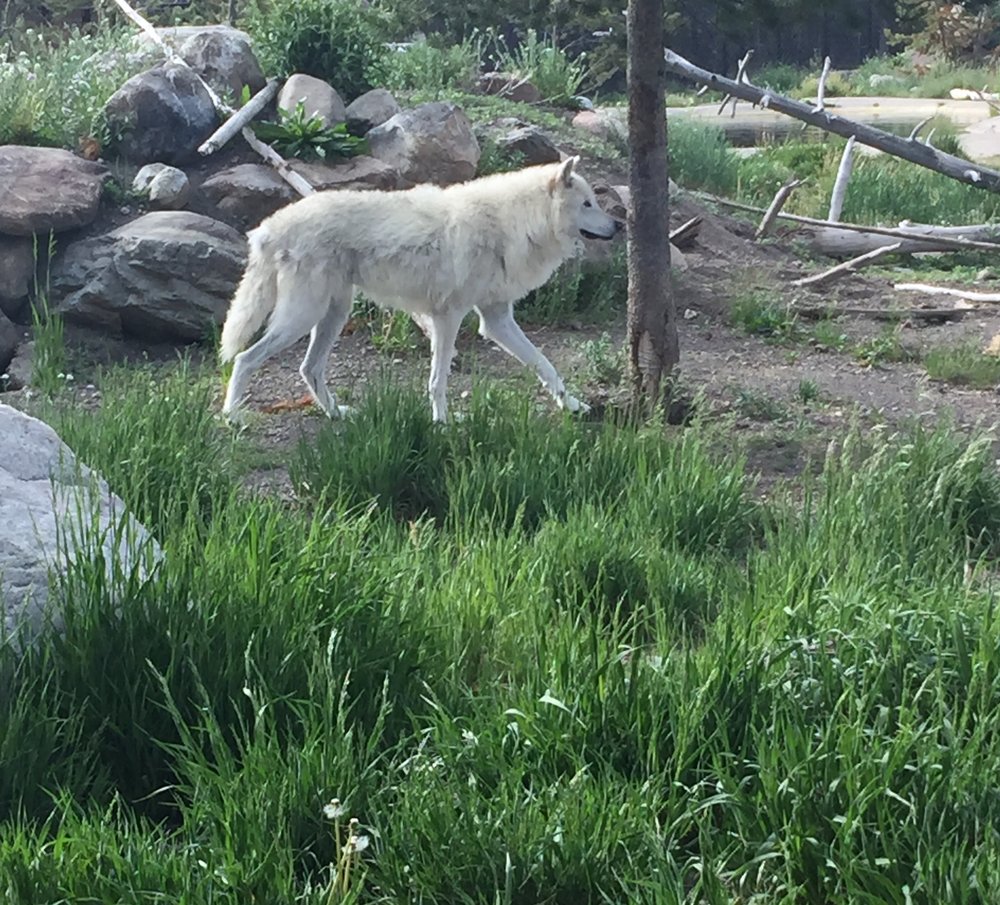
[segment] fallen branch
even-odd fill
[[[840,220],[846,195],[847,187],[853,168],[853,152],[856,138],[852,135],[848,140],[843,152],[832,192],[828,216],[828,220],[835,222]]]
[[[837,223],[799,215],[779,213],[777,218],[824,229],[824,235],[846,237],[853,233],[877,236],[885,236],[903,240],[899,250],[903,252],[919,252],[979,249],[995,252],[1000,250],[1000,241],[976,238],[961,238],[962,235],[989,237],[997,235],[998,227],[990,224],[962,227],[902,226],[898,228],[887,228],[844,223]],[[692,195],[729,208],[760,214],[766,212],[763,208],[727,199],[707,193],[692,191]],[[857,254],[859,250],[845,252]],[[878,247],[890,243],[882,242]],[[842,249],[835,253],[845,253]]]
[[[765,236],[780,213],[787,200],[795,189],[807,180],[801,179],[792,179],[780,187],[766,211],[754,236],[755,240],[759,240]]]
[[[686,247],[693,243],[699,232],[702,221],[702,217],[695,217],[690,219],[669,233],[669,241],[674,245],[681,249]]]
[[[700,84],[707,84],[716,90],[755,103],[761,103],[767,97],[767,107],[829,132],[848,138],[856,134],[857,141],[955,179],[1000,194],[1000,172],[981,166],[919,143],[908,140],[873,127],[815,109],[806,104],[746,83],[737,82],[696,66],[669,49],[664,49],[665,66],[668,71]]]
[[[900,291],[917,291],[932,295],[943,295],[955,297],[974,302],[991,303],[1000,303],[1000,293],[986,293],[970,291],[952,287],[943,287],[920,283],[897,283],[893,288]]]
[[[842,316],[859,316],[888,321],[919,320],[952,321],[961,319],[966,316],[978,312],[976,308],[937,308],[883,309],[858,307],[812,306],[792,305],[791,310],[795,314],[808,319],[822,320]]]
[[[277,92],[279,84],[277,80],[271,78],[262,90],[258,92],[240,109],[232,114],[198,149],[198,153],[204,156],[210,155],[216,152],[245,127],[264,109]]]
[[[897,251],[902,243],[897,242],[893,245],[883,246],[851,259],[820,273],[792,281],[792,285],[798,287],[817,285],[828,281],[834,278],[856,270],[859,265],[872,262],[878,258]]]

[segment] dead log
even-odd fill
[[[738,82],[696,66],[669,49],[664,49],[666,70],[700,84],[706,84],[714,89],[777,111],[823,130],[849,138],[854,134],[859,142],[955,179],[1000,194],[1000,172],[970,162],[915,141],[911,141],[870,126],[852,121],[811,107],[807,104],[755,86],[746,82]]]
[[[996,251],[1000,250],[1000,244],[989,241],[997,235],[997,227],[990,225],[976,225],[953,227],[901,224],[893,229],[877,229],[865,227],[863,231],[847,227],[854,225],[839,224],[817,228],[812,232],[810,243],[815,250],[832,257],[856,256],[890,245],[898,245],[897,252],[909,253],[945,252],[974,249]]]
[[[901,243],[898,242],[894,244],[878,248],[839,264],[825,271],[792,281],[791,285],[798,287],[811,286],[817,285],[851,272],[855,272],[860,265],[871,262],[880,257],[898,250]]]

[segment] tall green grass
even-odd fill
[[[138,51],[133,30],[102,27],[93,34],[71,32],[58,38],[27,29],[16,35],[16,39],[0,47],[0,144],[34,144],[75,149],[82,138],[93,137],[103,144],[110,138],[103,120],[103,109],[107,100],[127,79],[153,64],[153,55]]]
[[[841,140],[818,143],[789,143],[765,147],[749,157],[735,155],[720,128],[679,121],[670,126],[670,176],[683,187],[708,192],[762,206],[768,205],[779,188],[791,178],[805,178],[809,181],[792,195],[785,207],[789,212],[825,218],[843,147]],[[853,174],[850,180],[842,216],[847,221],[862,223],[896,223],[902,221],[956,225],[993,222],[1000,214],[1000,200],[998,196],[902,160],[882,156],[872,157],[856,155]]]
[[[240,461],[208,409],[209,385],[186,373],[171,381],[116,376],[107,414],[62,411],[60,429],[161,532],[165,561],[148,580],[112,582],[85,561],[61,585],[67,628],[22,656],[0,649],[0,898],[12,905],[83,901],[300,902],[581,903],[990,902],[998,883],[1000,655],[991,571],[1000,531],[1000,486],[987,437],[969,440],[950,428],[893,435],[852,433],[828,454],[821,474],[798,482],[789,501],[757,502],[740,457],[715,449],[705,426],[674,435],[539,415],[502,392],[476,398],[466,421],[446,428],[430,424],[418,393],[379,386],[352,422],[333,427],[295,457],[302,497],[295,507],[235,492]],[[370,840],[347,884],[331,891],[336,831],[322,809],[334,797]],[[183,501],[201,495],[200,517],[185,519]]]

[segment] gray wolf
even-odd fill
[[[535,372],[559,405],[573,412],[587,407],[568,393],[555,368],[524,334],[513,317],[513,303],[546,282],[563,262],[578,252],[582,238],[611,239],[621,225],[601,210],[590,186],[575,170],[578,157],[563,162],[494,175],[443,188],[426,184],[404,191],[327,191],[308,196],[279,210],[249,234],[249,263],[228,311],[221,338],[221,360],[234,363],[223,407],[226,418],[236,417],[251,374],[269,358],[310,332],[310,342],[299,372],[316,403],[332,418],[344,414],[324,381],[327,359],[351,313],[355,288],[380,305],[409,313],[431,341],[430,397],[434,421],[447,421],[446,388],[458,330],[465,315],[474,308],[480,317],[480,333]],[[268,324],[260,340],[245,348],[266,320]]]

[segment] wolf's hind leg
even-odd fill
[[[335,398],[327,386],[325,373],[328,359],[351,313],[351,297],[348,291],[346,302],[342,301],[343,296],[339,294],[332,302],[323,318],[312,328],[310,343],[299,370],[302,378],[319,407],[330,417],[335,418],[348,414],[350,410],[346,407],[337,405]]]
[[[503,304],[477,309],[480,316],[480,335],[495,343],[505,351],[526,366],[533,369],[560,407],[572,412],[589,412],[589,406],[567,393],[564,383],[554,367],[539,349],[528,339],[514,319],[511,304]]]
[[[310,287],[297,285],[294,271],[279,272],[277,283],[277,301],[269,322],[261,338],[234,358],[232,371],[223,405],[223,415],[232,420],[244,398],[249,381],[254,372],[269,358],[290,346],[307,333],[324,317],[329,307],[328,298],[309,291]]]

